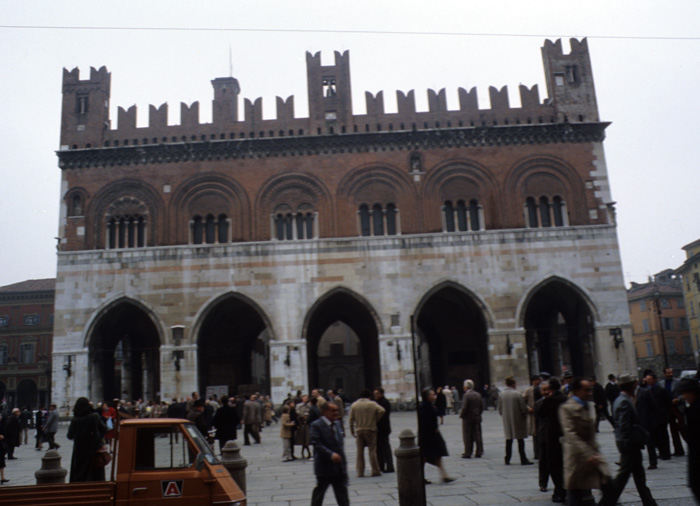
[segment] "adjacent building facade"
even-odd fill
[[[181,124],[167,125],[167,104],[149,107],[149,126],[136,127],[136,108],[119,109],[116,129],[109,115],[110,75],[104,67],[81,79],[78,70],[64,71],[61,146],[58,155],[62,178],[53,386],[65,408],[79,394],[99,401],[114,397],[168,398],[227,384],[230,391],[269,390],[277,402],[296,389],[343,387],[351,395],[366,386],[382,385],[390,398],[413,397],[416,376],[421,384],[499,383],[512,374],[522,382],[539,370],[590,375],[634,370],[635,360],[603,143],[607,124],[599,120],[587,42],[572,39],[569,53],[557,42],[546,41],[542,51],[548,98],[540,99],[537,87],[520,86],[521,106],[510,107],[507,90],[490,87],[491,109],[478,109],[476,90],[459,89],[460,109],[448,111],[445,91],[428,90],[429,112],[416,112],[414,92],[397,92],[398,113],[384,113],[383,93],[366,94],[367,114],[353,114],[349,54],[335,53],[335,64],[322,66],[320,54],[307,54],[309,117],[296,117],[293,97],[277,100],[277,118],[263,120],[261,99],[244,101],[242,115],[238,111],[240,85],[234,77],[214,79],[213,122],[199,123],[199,103],[181,105]],[[59,366],[73,363],[71,376]]]
[[[671,367],[678,373],[683,370],[695,368],[695,358],[692,347],[681,279],[673,269],[666,269],[649,278],[648,283],[638,283],[632,282],[627,294],[638,366],[640,370],[653,369],[659,376],[666,367]]]
[[[0,287],[0,401],[6,408],[30,406],[36,408],[41,404],[47,405],[50,400],[51,374],[51,362],[54,312],[55,278],[25,281]]]
[[[685,301],[685,305],[688,312],[687,319],[688,317],[690,339],[695,361],[694,367],[688,369],[697,369],[700,364],[700,239],[682,247],[686,254],[686,260],[683,265],[676,270],[676,273],[682,277],[682,287]]]

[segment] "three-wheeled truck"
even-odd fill
[[[226,469],[217,459],[203,436],[191,422],[181,419],[129,419],[120,422],[110,481],[9,487],[0,487],[0,504],[10,506],[89,506],[182,506],[213,505],[246,506],[246,497]]]

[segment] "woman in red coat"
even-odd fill
[[[110,447],[110,452],[114,450],[113,446],[114,444],[116,430],[115,430],[117,422],[117,413],[115,407],[104,401],[103,406],[102,416],[108,428],[110,424],[109,420],[111,419],[112,429],[108,430],[104,437],[105,441]]]

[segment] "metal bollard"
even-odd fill
[[[58,484],[65,483],[65,478],[67,474],[67,470],[61,467],[61,457],[57,450],[48,450],[42,458],[42,465],[41,469],[35,472],[35,476],[37,485],[46,484]]]
[[[240,447],[235,441],[231,440],[226,442],[226,443],[222,449],[222,463],[229,472],[240,489],[247,495],[246,488],[246,474],[247,460],[246,460],[240,456]]]
[[[399,434],[400,446],[394,452],[396,458],[397,478],[399,501],[399,506],[425,506],[425,485],[423,480],[422,463],[420,452],[420,448],[415,444],[415,434],[409,429],[405,429]]]

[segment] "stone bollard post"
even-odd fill
[[[409,429],[405,429],[399,434],[400,446],[394,452],[396,457],[397,469],[397,477],[399,500],[399,506],[425,506],[425,485],[423,480],[422,465],[420,449],[415,443],[415,434]]]
[[[37,485],[46,484],[58,484],[65,483],[65,478],[67,474],[67,470],[61,467],[61,457],[57,450],[48,450],[42,458],[42,465],[41,469],[35,472],[35,476]]]
[[[241,490],[247,495],[246,488],[246,474],[247,460],[246,460],[240,456],[240,447],[235,441],[231,440],[226,442],[226,443],[222,449],[222,462],[224,466],[229,472]]]

